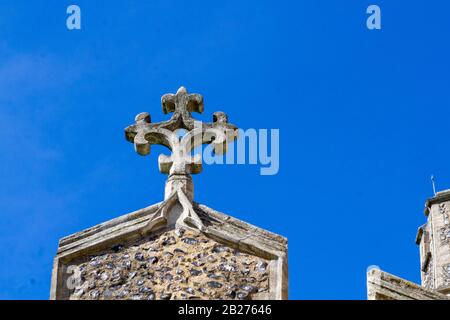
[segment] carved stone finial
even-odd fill
[[[182,93],[186,94],[187,92],[186,88],[183,86],[182,86],[177,90],[177,94]]]
[[[183,87],[179,87],[176,94],[166,94],[162,96],[161,101],[164,113],[174,113],[171,120],[177,120],[181,117],[181,126],[186,129],[192,129],[192,123],[193,119],[191,118],[190,113],[193,112],[202,113],[204,110],[203,101],[203,97],[199,94],[188,94],[187,90]]]
[[[131,125],[125,129],[125,138],[134,144],[136,152],[141,155],[146,155],[150,153],[152,143],[165,146],[172,152],[170,156],[161,154],[158,159],[159,168],[161,172],[170,175],[166,184],[165,199],[160,213],[162,218],[167,218],[168,207],[173,207],[173,201],[177,200],[183,207],[183,221],[187,221],[201,229],[201,222],[189,205],[193,200],[193,187],[191,175],[201,172],[202,168],[201,155],[192,155],[192,150],[203,144],[212,144],[215,154],[221,154],[226,152],[226,146],[228,142],[233,142],[237,137],[237,127],[228,123],[228,116],[222,112],[214,112],[212,123],[203,123],[192,118],[192,112],[202,113],[204,109],[203,98],[200,94],[189,94],[184,87],[180,87],[175,94],[166,94],[162,96],[161,101],[164,114],[173,113],[169,120],[152,124],[150,115],[145,112],[138,114],[135,119],[135,124]],[[177,133],[181,128],[187,131],[181,138]],[[156,217],[150,226],[155,226]]]

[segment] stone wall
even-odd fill
[[[148,236],[138,242],[114,245],[110,250],[71,263],[73,271],[74,289],[70,295],[70,299],[94,300],[99,299],[132,299],[136,300],[171,299],[257,299],[269,291],[269,261],[220,244],[199,232],[179,228],[164,231],[156,235]]]

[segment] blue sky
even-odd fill
[[[449,157],[450,55],[448,1],[181,1],[35,1],[13,0],[0,3],[0,216],[0,299],[48,299],[52,264],[59,238],[162,200],[165,177],[157,171],[157,155],[164,149],[155,147],[149,157],[139,157],[124,137],[123,130],[141,110],[150,112],[154,121],[167,120],[160,107],[160,96],[184,85],[188,90],[204,94],[206,112],[197,118],[210,121],[213,111],[226,110],[231,122],[242,128],[280,128],[280,172],[274,176],[260,176],[258,165],[205,166],[203,172],[195,177],[196,201],[287,237],[289,244],[290,299],[366,299],[365,274],[367,266],[375,264],[392,273],[419,283],[419,255],[414,240],[417,227],[425,222],[423,202],[432,195],[430,175],[435,174],[438,189],[450,188]],[[82,31],[68,31],[65,24],[67,7],[71,4],[80,5],[82,13]],[[369,31],[366,27],[366,7],[377,3],[382,9],[382,31]]]

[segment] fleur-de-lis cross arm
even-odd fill
[[[145,112],[138,114],[135,119],[135,124],[131,125],[125,129],[125,136],[128,141],[134,143],[136,152],[142,155],[146,155],[150,153],[150,148],[152,144],[157,144],[165,146],[172,151],[171,156],[159,155],[159,167],[161,172],[169,175],[195,174],[200,172],[202,168],[200,155],[192,156],[192,150],[202,144],[212,144],[215,154],[221,154],[226,152],[227,143],[234,141],[237,137],[237,127],[229,123],[227,115],[222,112],[214,112],[212,123],[203,123],[192,118],[192,112],[202,113],[204,109],[202,96],[199,94],[188,94],[185,88],[181,87],[176,94],[166,94],[162,96],[161,100],[164,113],[173,113],[170,120],[152,124],[150,115]],[[177,133],[181,128],[187,131],[183,137],[179,137]]]

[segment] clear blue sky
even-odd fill
[[[189,1],[165,1],[9,0],[0,3],[0,256],[0,299],[48,299],[52,264],[59,238],[162,200],[165,177],[157,171],[157,156],[163,148],[155,148],[149,157],[139,157],[124,137],[123,130],[141,110],[150,112],[154,121],[166,119],[161,110],[160,95],[176,91],[180,84],[205,96],[205,113],[198,118],[210,121],[212,112],[224,109],[232,122],[242,128],[280,128],[280,173],[275,176],[260,176],[258,166],[205,166],[202,174],[195,177],[196,201],[289,238],[290,299],[366,299],[365,274],[367,266],[375,264],[388,272],[419,282],[419,255],[414,240],[417,227],[425,222],[423,207],[425,199],[433,194],[429,176],[435,173],[438,189],[450,188],[449,138],[450,98],[449,1]],[[374,2],[382,9],[382,31],[369,31],[366,27],[366,7]],[[67,5],[78,4],[82,11],[82,31],[68,31],[65,24]],[[218,180],[221,188],[211,188]]]

